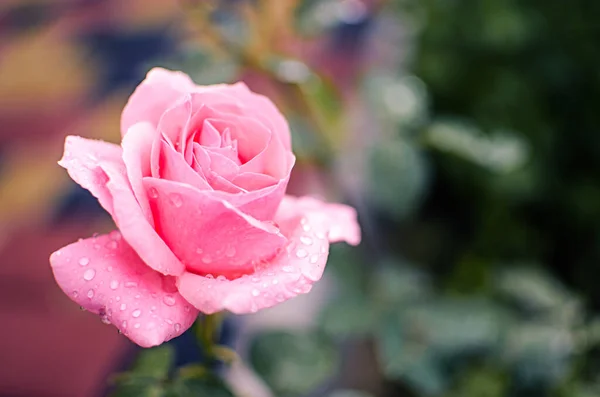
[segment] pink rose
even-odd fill
[[[252,92],[242,83],[231,85],[196,86],[186,74],[154,68],[132,95],[122,114],[121,129],[123,138],[121,146],[74,136],[67,137],[63,159],[59,163],[77,183],[91,192],[112,216],[119,230],[109,234],[76,242],[53,253],[50,259],[55,278],[64,292],[75,302],[113,324],[133,341],[142,346],[157,345],[179,335],[192,325],[199,312],[209,314],[224,310],[242,314],[269,307],[310,290],[313,283],[320,279],[326,263],[330,243],[343,240],[356,245],[360,239],[355,210],[345,205],[324,203],[316,199],[286,196],[285,191],[295,158],[291,150],[290,133],[285,120],[270,100]]]

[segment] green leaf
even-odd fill
[[[406,383],[423,395],[438,395],[446,389],[448,381],[441,370],[437,358],[425,344],[407,339],[404,334],[405,333],[397,319],[390,318],[380,327],[377,342],[377,352],[381,367],[387,378],[400,380]]]
[[[407,140],[398,137],[394,140],[381,142],[371,150],[368,166],[368,196],[374,204],[381,208],[386,212],[398,218],[403,218],[413,213],[422,199],[429,181],[429,172],[425,157],[414,145]]]
[[[457,386],[448,397],[461,397],[466,396],[489,397],[503,397],[507,395],[508,383],[505,375],[497,370],[485,367],[481,368],[479,367],[466,372],[461,378]]]
[[[180,376],[174,380],[172,384],[168,389],[167,397],[186,397],[190,396],[199,397],[233,397],[234,395],[223,381],[213,376],[193,377]]]
[[[175,354],[172,346],[168,345],[161,345],[161,346],[143,350],[139,354],[130,372],[135,375],[141,377],[145,377],[163,379],[167,377],[173,363]]]
[[[372,299],[379,303],[389,307],[398,307],[398,305],[406,305],[427,298],[432,292],[432,287],[431,282],[427,275],[410,266],[407,264],[395,261],[383,261],[378,268],[374,269],[372,283]]]
[[[320,314],[318,322],[325,333],[334,336],[365,335],[371,332],[376,324],[378,315],[370,302],[359,297],[352,299],[337,299],[329,303]]]
[[[369,393],[363,391],[350,389],[339,389],[341,390],[336,390],[327,395],[327,397],[371,397],[373,396]]]
[[[250,361],[255,370],[273,390],[278,397],[300,396],[313,390],[329,378],[334,375],[337,364],[337,352],[329,339],[316,332],[288,333],[280,331],[273,331],[257,335],[253,340],[250,349]]]
[[[119,383],[114,392],[110,394],[110,397],[166,397],[166,392],[161,384],[157,384],[155,380],[138,378],[133,378]]]

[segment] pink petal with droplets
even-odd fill
[[[132,341],[143,347],[155,346],[180,335],[192,325],[198,313],[177,291],[172,277],[165,277],[146,266],[126,242],[120,238],[118,232],[80,241],[64,247],[51,255],[50,261],[55,278],[60,287],[71,299],[90,312],[100,315],[103,322],[110,322]]]
[[[57,163],[65,168],[72,179],[81,186],[89,191],[95,197],[96,197],[103,208],[112,215],[113,211],[112,195],[106,187],[108,178],[101,165],[106,163],[115,164],[121,164],[122,149],[119,146],[101,141],[87,139],[76,136],[67,136],[65,142],[63,158]],[[122,173],[126,169],[122,166]]]
[[[271,258],[284,246],[287,240],[273,224],[260,222],[239,211],[228,203],[213,199],[202,192],[183,184],[147,177],[144,181],[146,187],[157,192],[156,197],[151,197],[150,204],[158,232],[169,247],[186,265],[187,269],[202,274],[221,274],[230,276],[254,271],[254,263]]]
[[[180,276],[177,283],[180,293],[191,303],[203,313],[209,314],[224,310],[239,314],[255,312],[275,305],[300,294],[310,292],[313,283],[321,278],[327,260],[329,249],[328,233],[337,227],[349,227],[349,231],[340,237],[354,244],[360,242],[360,236],[356,222],[356,214],[346,206],[338,204],[328,204],[312,198],[296,198],[287,196],[274,220],[281,226],[281,230],[289,240],[285,250],[270,261],[260,264],[253,274],[230,280],[222,277],[218,278],[206,277],[188,272]]]
[[[64,166],[75,181],[98,197],[104,208],[111,213],[116,224],[127,241],[150,267],[164,274],[175,275],[181,274],[185,269],[183,265],[160,238],[144,214],[133,192],[127,177],[125,166],[121,157],[121,151],[118,147],[99,141],[91,140],[79,137],[67,137],[65,155],[60,163]]]

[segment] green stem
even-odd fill
[[[214,354],[216,349],[220,332],[223,316],[220,312],[215,314],[208,315],[198,318],[195,325],[195,330],[196,338],[208,360],[213,361],[218,360],[218,357]]]

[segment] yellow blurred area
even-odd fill
[[[35,107],[48,105],[54,107],[66,101],[81,97],[89,88],[92,81],[93,71],[92,65],[85,61],[83,49],[65,40],[57,30],[45,29],[41,31],[33,31],[17,38],[7,44],[0,59],[0,108],[4,111],[22,111],[30,113]]]

